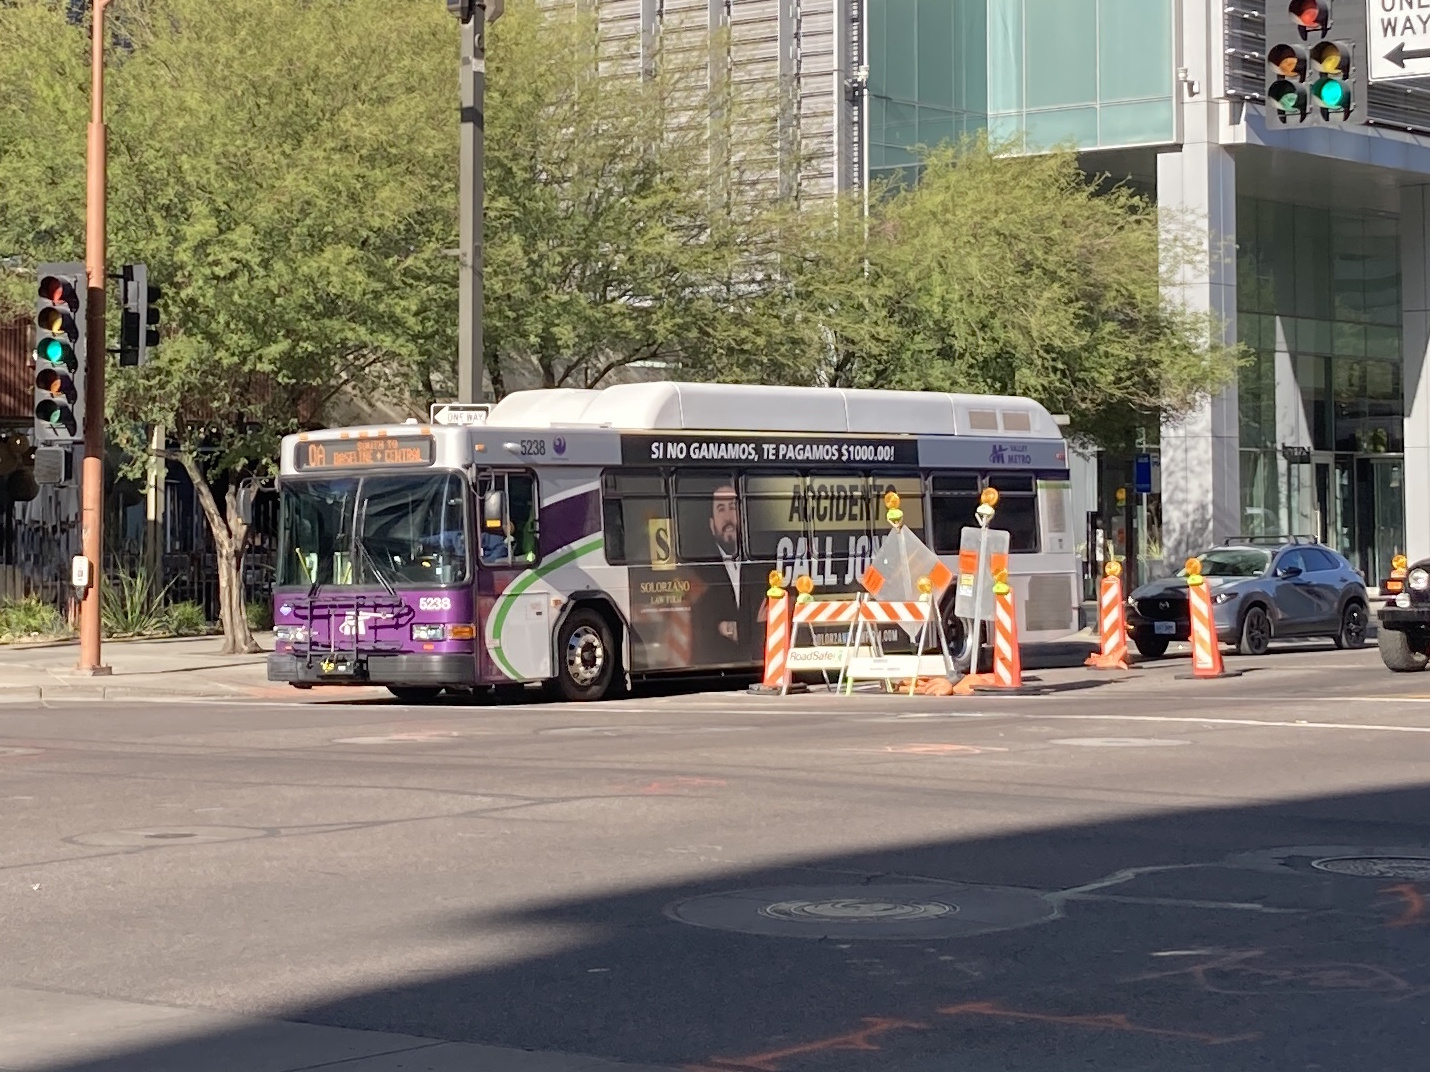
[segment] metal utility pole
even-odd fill
[[[487,4],[482,0],[463,0],[459,17],[463,18],[460,81],[460,201],[458,402],[479,403],[483,397],[483,258],[485,35]]]
[[[106,191],[107,187],[106,132],[104,121],[104,16],[109,0],[92,0],[91,114],[87,142],[86,266],[88,278],[87,330],[88,359],[85,380],[84,456],[81,474],[82,504],[82,554],[89,564],[89,583],[83,593],[80,618],[80,657],[76,669],[79,674],[104,675],[111,669],[101,663],[101,617],[100,582],[103,548],[105,397]]]

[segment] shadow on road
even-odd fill
[[[1104,823],[1018,831],[1003,836],[904,846],[890,829],[887,846],[856,854],[801,859],[690,883],[630,889],[599,898],[561,897],[562,875],[551,875],[552,898],[517,915],[479,912],[449,917],[450,934],[547,934],[558,951],[516,958],[505,966],[392,985],[286,1011],[286,1019],[528,1049],[565,1051],[712,1072],[889,1072],[943,1069],[1066,1072],[1071,1069],[1423,1069],[1430,982],[1430,923],[1423,894],[1430,891],[1430,790],[1419,788],[1271,805],[1169,812]],[[145,1069],[201,1069],[239,1040],[222,1034],[141,1053]],[[481,888],[481,842],[465,841],[451,850],[467,854],[474,888]],[[698,796],[725,791],[716,785],[673,783],[669,794]],[[72,1072],[102,1072],[110,1061],[68,1065]],[[414,887],[413,914],[427,919],[429,907]]]

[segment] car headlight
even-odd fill
[[[1430,573],[1421,568],[1417,568],[1410,571],[1407,579],[1408,585],[1412,590],[1423,591],[1430,587]]]
[[[1216,604],[1223,604],[1235,599],[1239,596],[1239,592],[1223,590],[1215,593],[1212,600]]]
[[[311,630],[309,626],[287,625],[276,625],[274,628],[275,640],[292,643],[307,642],[311,637]]]

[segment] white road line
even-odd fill
[[[1108,721],[1171,723],[1307,729],[1327,729],[1361,731],[1417,733],[1430,733],[1430,726],[1401,726],[1370,724],[1327,723],[1302,720],[1287,721],[1179,716],[1087,715],[1046,715],[1041,717],[1048,720]]]

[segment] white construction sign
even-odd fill
[[[1368,75],[1373,82],[1430,76],[1430,5],[1421,0],[1408,3],[1404,0],[1367,0],[1368,60]]]

